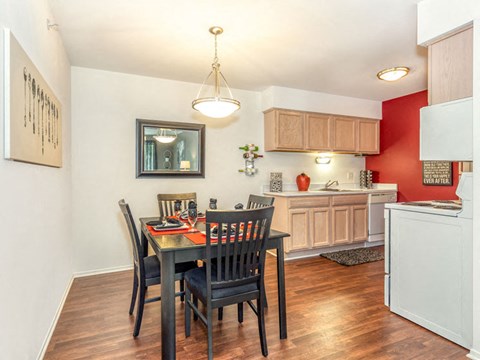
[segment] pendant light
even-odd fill
[[[217,35],[223,34],[223,28],[216,26],[209,28],[209,32],[215,36],[215,56],[212,65],[212,70],[208,75],[202,85],[195,99],[192,103],[192,107],[206,116],[214,118],[222,118],[230,115],[240,108],[240,102],[234,99],[230,89],[225,78],[220,70],[220,63],[218,62],[217,49]],[[213,79],[213,90],[211,85],[207,85],[212,92],[207,95],[207,91],[203,91],[206,86],[210,79]]]
[[[160,128],[155,136],[153,136],[154,139],[161,143],[167,144],[168,143],[172,143],[177,137],[176,131],[171,129],[166,129]]]

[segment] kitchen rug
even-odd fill
[[[356,249],[346,250],[341,251],[319,254],[321,256],[345,266],[351,266],[371,262],[382,260],[384,259],[383,251],[379,251],[374,249],[366,248],[360,248]]]

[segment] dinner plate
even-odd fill
[[[166,225],[162,225],[154,226],[153,229],[158,232],[161,231],[176,230],[187,229],[189,225],[185,224],[168,224]]]

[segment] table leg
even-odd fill
[[[284,260],[284,252],[283,243],[284,239],[282,238],[278,240],[277,247],[277,271],[278,293],[279,319],[280,335],[280,339],[287,339],[287,329],[286,306],[286,296],[285,283]]]
[[[176,339],[175,326],[176,322],[175,317],[175,261],[174,252],[161,252],[161,310],[162,354],[162,360],[175,360],[176,356]]]
[[[148,255],[148,241],[145,235],[142,230],[141,235],[141,243],[143,251],[143,257],[147,257]]]

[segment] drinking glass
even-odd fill
[[[191,232],[196,232],[195,225],[196,224],[198,215],[196,206],[194,207],[189,207],[188,212],[188,222],[190,223],[191,227],[192,228],[188,231]]]
[[[180,218],[182,206],[181,200],[175,200],[174,203],[174,214],[177,219],[180,220]]]

